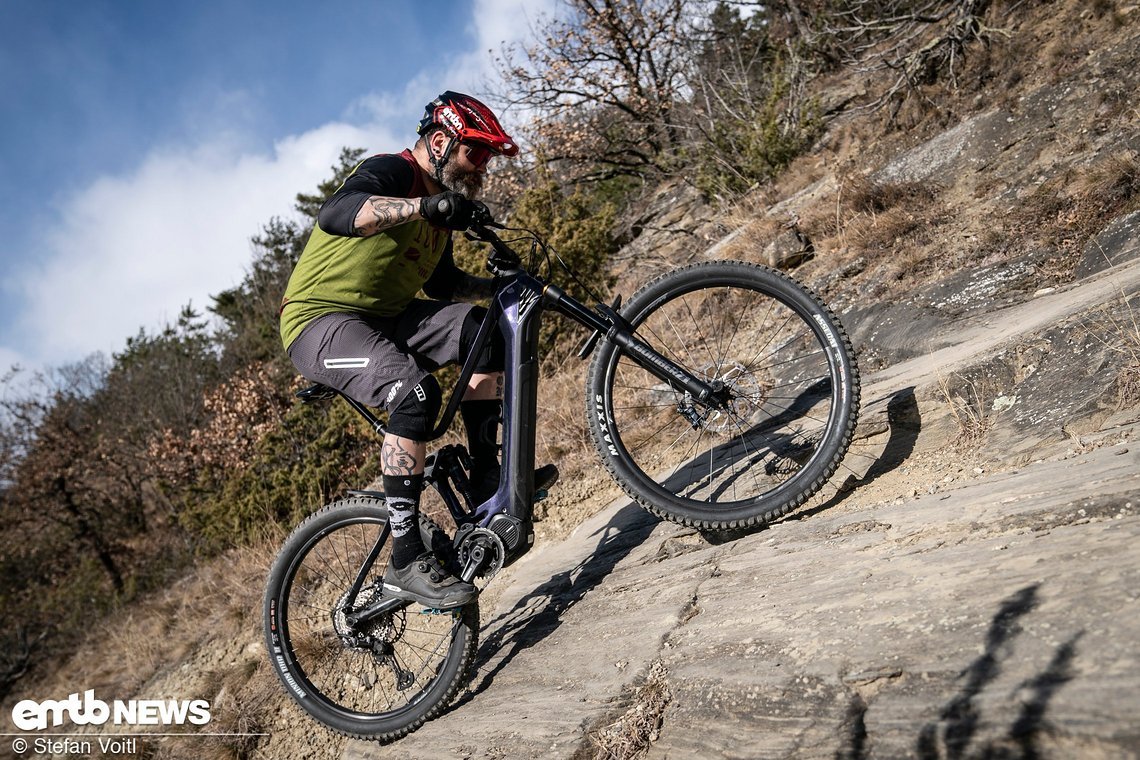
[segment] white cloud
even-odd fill
[[[523,41],[531,36],[532,26],[543,18],[553,16],[557,8],[556,0],[476,0],[473,20],[477,39],[476,53],[484,55],[490,50],[498,53],[502,44]]]
[[[557,0],[476,0],[469,31],[474,40],[471,50],[457,52],[450,57],[445,56],[447,63],[442,70],[424,69],[406,83],[402,91],[366,95],[352,105],[348,112],[392,123],[393,114],[406,114],[410,134],[422,114],[424,106],[445,89],[466,92],[478,97],[487,95],[487,88],[498,81],[498,74],[492,57],[501,54],[502,46],[530,39],[533,24],[542,18],[553,15],[558,5]]]
[[[69,196],[66,207],[54,209],[59,223],[37,241],[38,263],[8,275],[29,305],[9,334],[21,336],[18,345],[0,347],[0,368],[16,362],[26,366],[56,366],[79,360],[93,351],[115,352],[141,328],[153,331],[174,319],[187,302],[204,311],[211,296],[240,283],[251,261],[250,241],[273,216],[291,216],[296,193],[314,189],[328,174],[342,147],[361,147],[371,151],[394,151],[409,145],[424,104],[445,88],[481,92],[496,75],[489,51],[528,36],[532,22],[554,11],[556,0],[476,0],[472,24],[473,48],[447,58],[446,70],[425,70],[398,91],[364,97],[349,106],[345,120],[367,124],[331,123],[311,131],[279,140],[270,151],[251,150],[248,133],[217,133],[211,142],[180,148],[155,149],[133,173],[103,178]]]
[[[543,18],[553,16],[557,8],[557,0],[477,0],[473,8],[472,31],[475,38],[474,49],[459,57],[451,67],[448,76],[473,92],[482,90],[486,83],[499,80],[493,59],[501,55],[504,46],[526,41],[531,38],[534,25]]]
[[[327,177],[343,146],[392,151],[405,142],[381,126],[359,127],[336,123],[278,141],[268,153],[248,152],[225,140],[184,150],[164,149],[152,153],[138,170],[129,176],[104,178],[72,196],[66,208],[58,209],[59,226],[43,242],[45,264],[24,273],[23,287],[30,309],[20,318],[21,349],[33,363],[59,364],[77,360],[91,351],[116,351],[141,327],[152,330],[173,319],[187,302],[204,310],[211,296],[240,282],[251,260],[249,240],[274,216],[290,217],[296,193],[310,190]]]

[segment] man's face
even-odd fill
[[[483,187],[487,166],[491,154],[485,147],[475,144],[459,143],[453,150],[442,172],[442,178],[445,188],[459,193],[470,200],[476,199]]]

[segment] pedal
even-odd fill
[[[461,608],[450,608],[446,609],[430,608],[425,608],[420,611],[420,615],[431,615],[435,616],[444,615],[450,615],[453,617],[458,617]]]

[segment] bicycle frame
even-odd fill
[[[552,284],[544,281],[520,268],[500,272],[496,292],[440,419],[430,437],[435,441],[449,430],[474,370],[475,360],[490,339],[493,328],[501,330],[506,345],[504,374],[501,481],[495,494],[472,513],[465,508],[444,477],[428,477],[438,489],[458,527],[472,525],[490,529],[502,538],[509,553],[534,540],[529,524],[533,498],[539,358],[538,341],[542,311],[550,308],[595,332],[582,355],[583,359],[601,336],[617,344],[630,359],[660,379],[700,403],[715,407],[720,405],[724,388],[721,382],[706,383],[641,341],[626,321],[611,308],[599,303],[594,311]],[[474,229],[479,239],[490,244],[498,253],[516,256],[495,233],[483,226]],[[345,396],[346,400],[381,434],[386,432],[383,424],[363,405]],[[443,469],[451,469],[445,455]],[[441,466],[439,458],[432,463]]]
[[[491,531],[501,540],[506,553],[503,564],[509,564],[529,550],[535,536],[530,518],[533,507],[539,353],[538,339],[542,312],[549,308],[594,331],[582,354],[584,359],[600,337],[616,343],[630,359],[666,383],[700,403],[716,408],[724,404],[724,386],[721,382],[706,383],[641,341],[627,322],[611,308],[599,303],[594,311],[555,286],[521,269],[496,270],[498,287],[431,439],[436,440],[450,428],[478,358],[495,328],[502,332],[506,349],[502,419],[502,465],[499,487],[489,500],[469,511],[451,485],[454,479],[464,491],[467,482],[453,447],[445,447],[431,456],[424,477],[439,492],[457,527],[456,541],[477,527]],[[408,604],[400,600],[386,599],[348,615],[352,623],[364,622],[385,611]],[[492,245],[497,253],[516,256],[489,228],[474,228],[479,239]],[[363,404],[339,394],[381,434],[387,432],[382,422]],[[368,561],[361,569],[350,598],[354,598],[372,563]],[[385,529],[373,552],[372,561],[388,534]],[[474,575],[474,568],[466,568],[465,575]]]

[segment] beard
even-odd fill
[[[442,184],[446,190],[457,192],[469,200],[473,200],[477,198],[484,184],[484,175],[479,172],[468,172],[461,169],[454,160],[449,160],[444,166],[441,174]]]

